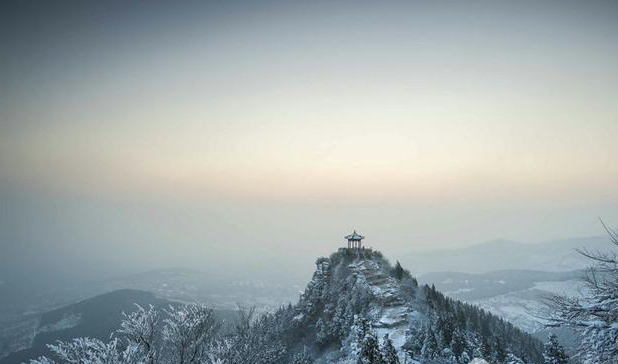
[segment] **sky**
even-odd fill
[[[1,3],[0,21],[0,266],[43,275],[96,276],[181,265],[214,272],[241,266],[250,273],[270,269],[312,271],[315,257],[334,251],[353,228],[367,236],[367,243],[393,258],[413,251],[463,246],[498,238],[529,242],[604,234],[597,218],[618,226],[618,41],[618,3],[611,1],[384,1],[238,2],[88,1]]]

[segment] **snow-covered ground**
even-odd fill
[[[373,326],[379,339],[382,340],[384,336],[388,334],[393,343],[394,347],[399,350],[404,344],[406,340],[406,330],[409,326],[410,321],[420,319],[419,313],[412,310],[404,302],[400,297],[400,283],[394,278],[386,275],[375,261],[369,260],[360,260],[348,266],[358,279],[364,280],[367,283],[373,294],[376,302],[372,306],[369,317],[373,317]]]
[[[580,296],[581,279],[584,271],[556,272],[521,270],[506,270],[477,274],[454,272],[440,272],[428,274],[420,277],[421,282],[435,284],[437,288],[453,298],[477,305],[513,323],[522,329],[534,333],[543,328],[542,312],[545,307],[543,303],[544,298],[552,295],[559,294],[570,296]]]
[[[571,296],[580,296],[580,291],[581,282],[576,280],[567,280],[558,282],[552,281],[538,282],[531,288],[476,300],[470,300],[468,301],[492,312],[506,319],[521,328],[529,332],[533,333],[543,328],[544,321],[541,317],[544,309],[543,298],[555,294],[561,294]]]

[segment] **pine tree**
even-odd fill
[[[359,356],[362,349],[363,342],[366,336],[370,330],[370,325],[368,321],[359,315],[354,315],[353,323],[350,329],[349,335],[347,339],[343,343],[342,347],[349,347],[349,354],[354,357],[355,356]]]
[[[480,347],[481,357],[486,360],[491,360],[492,351],[491,346],[487,337],[483,335],[482,337],[481,335],[481,345]]]
[[[457,360],[461,362],[460,358],[466,349],[466,342],[465,338],[461,332],[460,330],[456,330],[453,334],[452,340],[450,344],[450,348],[452,353],[455,357]]]
[[[495,362],[500,363],[504,363],[506,359],[507,355],[504,345],[503,340],[499,337],[495,337],[494,341],[493,350],[493,358]]]
[[[370,331],[365,337],[362,344],[359,356],[357,362],[359,364],[384,364],[379,345],[378,341],[374,334]]]
[[[450,318],[443,317],[445,318],[438,319],[436,323],[436,333],[438,337],[438,344],[440,349],[444,349],[449,348],[450,350],[450,344],[452,340],[453,336],[453,329],[452,324]]]
[[[387,333],[384,337],[382,346],[381,351],[383,359],[383,364],[400,364],[399,358],[391,340],[390,339]]]
[[[395,267],[393,268],[393,272],[396,279],[401,281],[404,275],[404,270],[399,261],[397,261]]]
[[[564,351],[563,347],[559,343],[556,335],[552,333],[549,336],[548,342],[544,346],[544,350],[543,354],[544,360],[544,364],[567,364],[568,360],[568,357]]]
[[[414,357],[414,354],[420,353],[425,339],[425,334],[426,330],[422,327],[417,329],[417,323],[413,321],[408,329],[406,333],[406,341],[403,347],[403,349],[407,352],[409,356]]]
[[[328,331],[327,324],[321,319],[323,318],[319,318],[315,325],[316,335],[316,342],[319,344],[324,344],[328,342],[328,334],[327,329]]]
[[[439,351],[438,344],[434,333],[430,325],[428,325],[425,335],[425,339],[422,346],[421,351],[421,362],[427,362],[438,357]]]

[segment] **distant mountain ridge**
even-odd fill
[[[611,245],[606,237],[584,237],[578,238],[555,240],[537,243],[525,243],[502,239],[494,240],[462,248],[415,252],[407,255],[401,260],[416,274],[451,271],[470,273],[484,273],[492,271],[515,270],[564,271],[583,269],[588,266],[589,261],[578,253],[577,249],[599,250],[603,251],[611,248]]]
[[[14,321],[33,313],[47,312],[55,308],[63,307],[95,296],[122,289],[132,289],[152,292],[158,297],[174,301],[189,302],[201,302],[220,310],[234,309],[238,303],[248,306],[257,306],[259,311],[265,311],[297,299],[302,287],[286,280],[275,282],[249,276],[244,279],[224,277],[201,271],[183,268],[166,268],[105,279],[67,286],[62,289],[40,293],[22,289],[18,281],[0,286],[0,329],[8,322]]]
[[[69,340],[73,338],[86,336],[96,338],[107,339],[113,330],[117,329],[120,323],[123,311],[129,312],[135,309],[134,304],[160,306],[166,306],[172,302],[157,298],[151,293],[138,290],[123,289],[87,299],[74,304],[40,314],[34,314],[4,327],[0,331],[0,341],[4,345],[0,349],[0,354],[4,353],[5,357],[0,356],[0,364],[17,364],[49,353],[46,344],[51,344],[58,340]]]
[[[164,308],[170,305],[175,305],[179,303],[157,297],[152,293],[146,291],[131,289],[120,289],[80,301],[80,302],[39,314],[33,314],[21,320],[0,328],[0,364],[18,364],[43,355],[50,355],[46,344],[52,344],[59,340],[66,341],[79,337],[87,337],[108,340],[111,333],[119,328],[123,312],[133,312],[136,308],[136,303],[145,308],[151,305],[157,308]],[[223,321],[230,322],[236,319],[236,312],[229,310],[214,310],[216,317]]]

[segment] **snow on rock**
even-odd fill
[[[490,364],[487,361],[481,358],[474,358],[468,363],[471,364]]]
[[[399,282],[395,279],[383,273],[377,262],[370,260],[361,260],[350,265],[349,267],[358,279],[364,280],[369,286],[373,295],[385,306],[397,306],[402,304],[403,302],[399,296],[400,292]]]
[[[302,321],[302,319],[303,319],[305,315],[303,313],[299,313],[299,314],[293,317],[293,320],[296,321]]]
[[[38,332],[50,332],[62,330],[72,328],[76,326],[80,323],[81,319],[81,314],[71,314],[66,316],[55,322],[39,327]]]
[[[393,342],[394,348],[399,349],[404,345],[406,338],[405,334],[412,315],[411,310],[400,296],[400,284],[396,279],[385,274],[377,262],[372,260],[359,260],[349,265],[350,270],[361,282],[364,281],[368,286],[374,297],[375,301],[371,308],[369,316],[373,318],[372,322],[380,341],[387,333]]]

